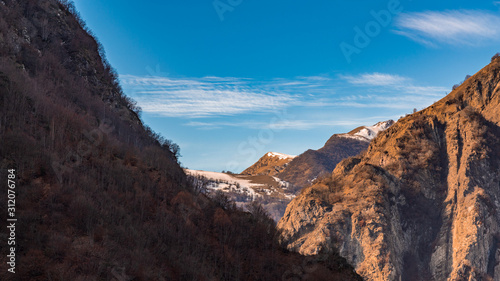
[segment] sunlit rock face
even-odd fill
[[[290,203],[278,226],[282,231],[282,242],[290,249],[308,255],[316,254],[323,249],[336,248],[355,267],[357,272],[368,280],[500,280],[499,220],[500,190],[500,60],[496,59],[444,98],[426,109],[401,119],[374,139],[365,153],[359,156],[342,161],[328,178],[306,189]]]

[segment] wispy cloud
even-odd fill
[[[256,114],[278,112],[284,109],[293,107],[293,111],[305,114],[336,108],[370,108],[405,109],[426,106],[443,96],[447,89],[440,87],[416,85],[412,79],[400,75],[377,72],[353,75],[296,77],[291,79],[278,78],[262,81],[246,78],[225,77],[181,78],[146,76],[120,75],[120,79],[127,94],[136,100],[145,112],[167,117],[194,118],[213,118],[246,114],[252,117]],[[194,120],[186,125],[207,129],[236,126],[260,129],[269,125],[256,122],[243,123],[221,122],[215,123],[204,120]],[[280,126],[286,129],[301,129],[332,125],[332,122],[307,122],[300,116],[295,119],[281,122]]]
[[[399,95],[404,94],[417,94],[420,96],[442,97],[447,90],[447,88],[435,86],[423,86],[415,85],[414,81],[410,78],[394,74],[380,73],[374,72],[376,73],[367,73],[356,75],[340,75],[339,77],[351,84],[357,86],[367,87],[373,90],[384,91],[389,91]]]
[[[197,79],[176,79],[164,77],[143,77],[128,75],[121,75],[121,80],[125,87],[131,89],[131,94],[145,112],[147,112],[169,117],[181,117],[194,118],[216,116],[223,116],[255,112],[262,112],[276,110],[296,102],[297,97],[287,93],[272,91],[267,91],[248,82],[251,79],[240,78],[208,77]]]
[[[350,83],[353,84],[373,86],[386,86],[400,84],[406,82],[407,78],[397,75],[381,73],[374,72],[376,73],[369,73],[358,75],[359,76],[341,75],[340,77],[346,80]]]
[[[340,78],[346,81],[354,87],[362,89],[365,93],[361,94],[349,95],[338,98],[335,104],[337,106],[355,108],[369,108],[392,109],[399,109],[404,110],[410,108],[423,108],[442,98],[447,92],[447,88],[436,86],[428,86],[416,85],[413,79],[399,75],[383,73],[367,73],[356,75],[341,75]]]
[[[269,129],[277,131],[286,130],[309,130],[314,128],[323,127],[350,126],[354,127],[364,125],[370,125],[371,123],[366,122],[371,122],[375,123],[381,120],[392,118],[397,118],[398,116],[389,117],[385,116],[374,116],[361,119],[337,120],[317,120],[308,119],[286,120],[281,120],[277,122],[267,123],[253,120],[251,121],[229,122],[218,121],[210,122],[189,122],[184,125],[196,127],[209,130],[212,129],[219,129],[223,127],[243,127],[253,129]]]
[[[309,130],[314,128],[323,127],[349,126],[357,126],[364,125],[368,120],[375,119],[368,117],[362,120],[310,120],[306,119],[296,120],[286,120],[282,121],[272,124],[268,124],[267,128],[275,130],[286,130],[290,129],[295,130]],[[380,120],[379,118],[375,120]]]
[[[431,46],[435,46],[439,44],[458,44],[475,45],[487,41],[491,41],[498,42],[500,33],[500,17],[491,13],[483,11],[467,10],[453,10],[449,11],[433,11],[409,13],[401,14],[396,20],[396,28],[395,32],[423,44]]]
[[[334,90],[330,84],[332,78],[321,76],[299,77],[292,79],[277,78],[265,81],[258,81],[248,78],[222,77],[208,76],[201,78],[179,78],[151,76],[120,75],[120,79],[127,93],[133,97],[145,112],[171,117],[197,118],[235,115],[249,113],[268,112],[295,105],[306,106],[317,106],[320,99],[314,100],[306,98],[314,94],[323,93],[333,94]]]

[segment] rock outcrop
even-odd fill
[[[359,156],[347,159],[338,164],[330,177],[306,189],[290,203],[278,226],[282,231],[282,241],[290,249],[308,255],[317,253],[322,250],[335,248],[355,267],[357,272],[368,280],[500,280],[500,227],[500,113],[500,59],[497,59],[469,79],[443,99],[426,109],[403,118],[372,141],[366,152]]]

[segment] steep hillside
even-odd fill
[[[374,139],[365,154],[342,161],[336,168],[330,177],[305,190],[291,202],[278,226],[283,232],[282,241],[291,249],[304,254],[313,254],[325,249],[335,248],[355,266],[358,273],[368,280],[500,280],[499,221],[500,191],[500,60],[497,58],[443,99],[426,109],[401,119],[397,123]]]
[[[297,156],[293,156],[280,153],[272,152],[268,152],[263,156],[255,163],[251,166],[243,171],[241,174],[244,175],[255,175],[253,176],[262,175],[275,176],[280,172],[287,166],[289,162],[293,160]]]
[[[310,149],[295,158],[288,164],[284,170],[277,175],[281,179],[294,185],[295,192],[306,186],[311,184],[314,180],[322,176],[327,175],[332,172],[336,165],[341,161],[346,158],[357,155],[368,147],[370,141],[380,132],[390,127],[395,121],[389,120],[390,121],[381,122],[369,127],[360,127],[346,134],[335,134],[327,141],[323,147],[317,150]]]
[[[84,24],[70,3],[52,0],[40,1],[18,1],[0,0],[0,162],[3,197],[0,207],[1,231],[0,280],[285,280],[294,277],[304,280],[326,280],[332,276],[341,280],[360,280],[351,268],[334,252],[310,258],[290,253],[278,246],[273,222],[258,204],[246,212],[239,210],[224,195],[207,196],[188,180],[177,162],[179,147],[155,133],[141,122],[139,109],[121,90],[115,73],[105,59],[103,49],[84,28]],[[8,211],[10,219],[16,218],[11,228],[6,228]]]

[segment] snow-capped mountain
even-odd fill
[[[387,129],[395,123],[395,121],[391,120],[387,120],[389,121],[385,121],[379,122],[372,126],[365,126],[359,127],[348,133],[344,134],[340,134],[339,136],[347,138],[351,138],[369,142],[373,139],[381,132]]]
[[[274,152],[268,152],[263,156],[255,163],[251,166],[243,171],[241,174],[244,175],[251,175],[255,176],[260,175],[275,176],[280,172],[287,166],[289,162],[293,160],[297,156]]]
[[[327,141],[323,147],[317,150],[310,149],[301,154],[288,163],[284,169],[277,174],[278,177],[292,184],[291,188],[297,192],[302,188],[310,184],[319,177],[331,173],[337,164],[344,159],[358,154],[367,148],[371,140],[375,138],[378,134],[391,126],[395,123],[392,119],[387,121],[379,122],[372,126],[362,126],[355,129],[348,133],[342,134],[335,134]]]
[[[292,159],[296,157],[296,155],[290,155],[281,153],[273,152],[269,152],[265,155],[271,157],[279,157],[277,158],[281,160],[284,159]]]

